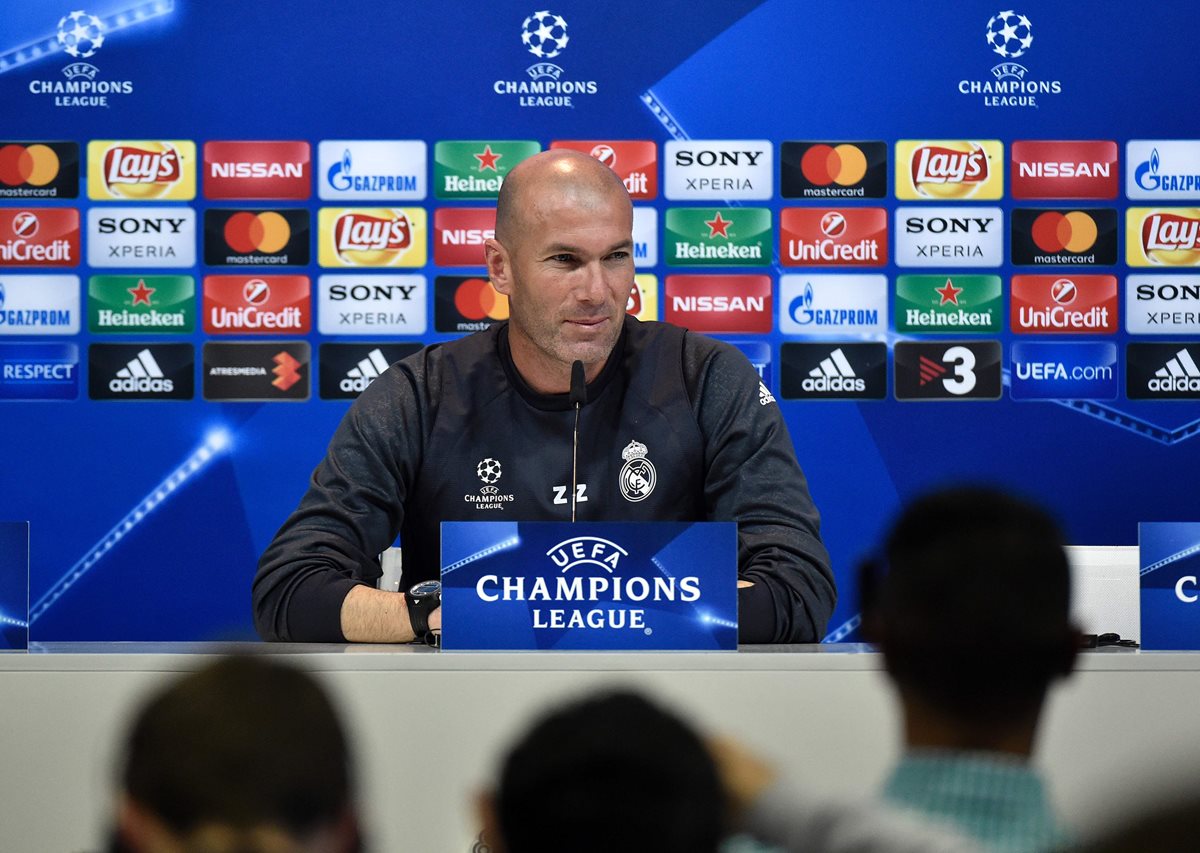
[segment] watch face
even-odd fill
[[[420,598],[428,597],[441,594],[441,582],[436,580],[430,580],[415,584],[409,591],[410,595]]]

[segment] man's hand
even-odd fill
[[[385,591],[362,585],[352,588],[343,601],[340,614],[342,632],[348,642],[402,643],[414,641],[415,636],[409,617],[407,605],[403,594]],[[440,607],[430,613],[428,621],[430,629],[441,630],[441,615]]]
[[[706,743],[716,765],[718,773],[735,815],[739,815],[747,810],[778,777],[776,769],[739,742],[729,737],[712,737]]]

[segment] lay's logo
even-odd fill
[[[88,146],[88,195],[91,200],[190,200],[195,198],[195,146],[193,142],[180,140],[144,141],[91,141]]]
[[[1127,212],[1127,263],[1131,266],[1200,266],[1200,208],[1130,208]]]
[[[912,200],[961,200],[970,199],[987,200],[1001,198],[1003,193],[1003,145],[998,141],[935,140],[931,141],[901,141],[897,143],[896,193],[898,198]]]
[[[319,214],[319,227],[320,233],[319,262],[322,267],[420,267],[426,264],[426,214],[422,208],[323,208]]]

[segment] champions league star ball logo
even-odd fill
[[[626,462],[619,474],[619,484],[621,492],[625,499],[632,502],[639,502],[650,496],[656,484],[656,469],[647,457],[648,447],[633,439],[622,451],[622,457]]]
[[[1024,15],[1008,10],[999,12],[987,21],[986,40],[991,49],[1004,59],[1014,59],[1023,55],[1031,46],[1033,39],[1031,21]]]
[[[562,16],[544,10],[535,12],[523,21],[521,38],[522,42],[531,53],[540,59],[548,59],[559,55],[567,46],[569,39],[567,32],[567,23]]]
[[[502,474],[502,470],[500,462],[492,458],[486,458],[478,463],[476,472],[481,481],[487,485],[492,485],[499,481]]]
[[[79,10],[71,12],[59,20],[57,31],[57,40],[67,54],[75,58],[84,59],[92,56],[104,45],[103,22],[96,16]]]
[[[985,41],[990,50],[1003,60],[991,68],[992,80],[961,79],[956,87],[962,95],[982,95],[983,106],[1004,108],[1021,107],[1035,108],[1039,106],[1038,96],[1062,95],[1062,81],[1055,79],[1038,79],[1031,75],[1029,69],[1016,61],[1030,50],[1033,42],[1032,23],[1028,17],[1011,9],[998,12],[988,20],[985,30]]]

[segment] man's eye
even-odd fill
[[[609,257],[614,260],[624,260],[630,257],[630,252],[623,250],[619,250],[612,253]]]
[[[567,254],[558,254],[551,257],[551,260],[557,263],[563,263],[565,264],[574,262],[574,256]]]

